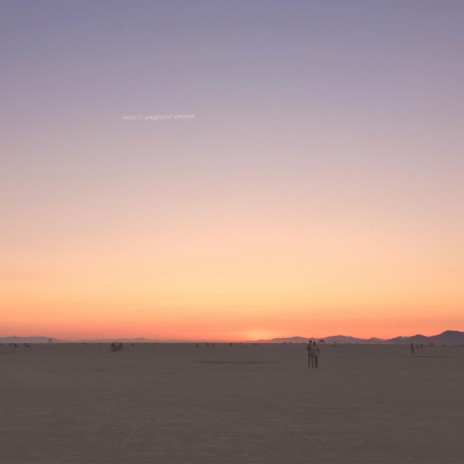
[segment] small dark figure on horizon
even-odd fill
[[[414,345],[415,344],[411,343],[410,350],[411,350],[411,354],[414,355],[415,353]]]
[[[307,346],[306,344],[306,348],[308,359],[308,368],[311,368],[313,361],[313,353],[312,346],[312,342],[311,338],[308,342]]]
[[[117,351],[124,349],[123,348],[123,343],[119,342],[113,342],[112,344],[111,342],[110,351],[114,352]]]
[[[313,343],[313,357],[314,367],[317,368],[318,366],[318,361],[320,350],[315,341]]]

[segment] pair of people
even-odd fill
[[[316,341],[309,340],[308,345],[307,343],[306,349],[308,356],[308,367],[311,368],[311,367],[316,368],[318,367],[318,360],[320,352],[320,350],[316,343]]]

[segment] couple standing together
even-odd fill
[[[308,368],[313,367],[317,368],[318,366],[318,361],[320,350],[315,341],[309,340],[308,345],[307,343],[306,349],[308,356]]]

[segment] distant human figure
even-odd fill
[[[311,338],[308,342],[307,346],[306,344],[306,348],[308,359],[308,368],[311,368],[313,363],[313,348],[312,341]]]
[[[119,342],[113,342],[110,347],[110,351],[118,351],[123,349],[123,343]]]
[[[414,345],[412,342],[410,347],[411,351],[411,354],[414,355],[415,353]]]
[[[320,350],[318,346],[314,340],[313,345],[313,357],[314,367],[317,368],[318,366],[318,360],[320,352]]]

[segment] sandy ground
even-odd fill
[[[103,464],[224,463],[375,463],[462,464],[464,460],[464,347],[426,347],[411,357],[408,346],[323,346],[318,369],[307,369],[304,345],[216,345],[215,349],[190,345],[136,345],[115,353],[109,352],[109,345],[36,345],[14,348],[4,344],[0,348],[0,464],[57,463]]]

